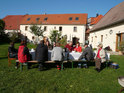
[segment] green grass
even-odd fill
[[[118,69],[107,68],[103,69],[100,73],[98,73],[94,70],[94,66],[89,66],[91,67],[87,69],[81,68],[83,69],[75,68],[73,69],[69,68],[65,68],[65,70],[61,71],[59,71],[55,68],[51,68],[50,70],[42,71],[38,71],[38,68],[33,68],[28,70],[27,71],[25,67],[21,73],[20,69],[15,70],[14,65],[16,63],[12,62],[14,63],[9,67],[8,68],[7,49],[9,45],[10,44],[1,44],[0,47],[0,93],[116,93],[120,90],[121,86],[118,83],[118,82],[117,78],[120,76],[124,76],[124,56],[111,56],[112,61],[113,61],[119,64],[120,68]],[[30,48],[33,47],[35,48],[36,47],[32,45],[28,45]],[[16,48],[18,48],[19,44],[16,44]]]

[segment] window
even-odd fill
[[[62,27],[59,27],[59,31],[62,31]]]
[[[44,17],[44,21],[47,21],[48,20],[47,16],[45,19]]]
[[[75,20],[79,20],[79,17],[76,17]]]
[[[76,32],[77,32],[77,27],[74,27],[73,31]]]
[[[47,26],[44,26],[44,31],[46,31],[47,30]]]
[[[25,31],[27,31],[28,30],[28,26],[25,26]]]
[[[32,18],[28,18],[27,21],[28,21]]]
[[[70,17],[69,20],[72,20],[72,17]]]
[[[103,42],[103,35],[101,35],[101,42]]]
[[[92,43],[93,41],[93,36],[91,41]]]
[[[56,27],[53,28],[56,29]]]
[[[40,18],[36,18],[36,21],[39,21]]]

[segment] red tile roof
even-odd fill
[[[61,25],[65,24],[67,25],[74,24],[79,24],[77,25],[87,24],[87,15],[89,14],[43,14],[41,15],[26,15],[21,23],[22,24],[47,24],[49,25],[53,24],[51,25],[56,24],[63,24]],[[72,17],[72,20],[69,20],[70,17]],[[40,18],[39,19],[39,20],[36,19]],[[46,17],[47,20],[45,20]],[[77,21],[76,19],[77,17]]]
[[[91,19],[91,23],[89,24],[93,25],[96,24],[100,21],[103,16],[104,15],[100,15],[96,17],[92,17]]]
[[[5,30],[19,30],[20,28],[20,23],[24,17],[24,15],[9,15],[4,18],[3,19],[5,22]]]

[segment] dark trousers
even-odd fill
[[[45,61],[38,61],[38,66],[39,70],[43,70],[44,64]]]
[[[96,57],[95,62],[95,66],[97,69],[101,69],[101,59],[100,59]]]

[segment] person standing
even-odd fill
[[[63,59],[63,50],[60,46],[60,43],[56,43],[56,45],[53,49],[51,55],[52,61],[54,61],[58,64],[57,65],[58,70],[61,70],[61,66]]]
[[[35,52],[35,58],[38,62],[39,66],[39,71],[45,70],[43,69],[44,67],[44,62],[48,60],[48,49],[47,45],[44,44],[44,40],[41,40],[40,44],[38,44]]]
[[[98,46],[95,58],[95,71],[96,69],[99,73],[101,70],[101,63],[105,62],[106,61],[105,56],[105,50],[103,49],[103,45],[100,43]]]

